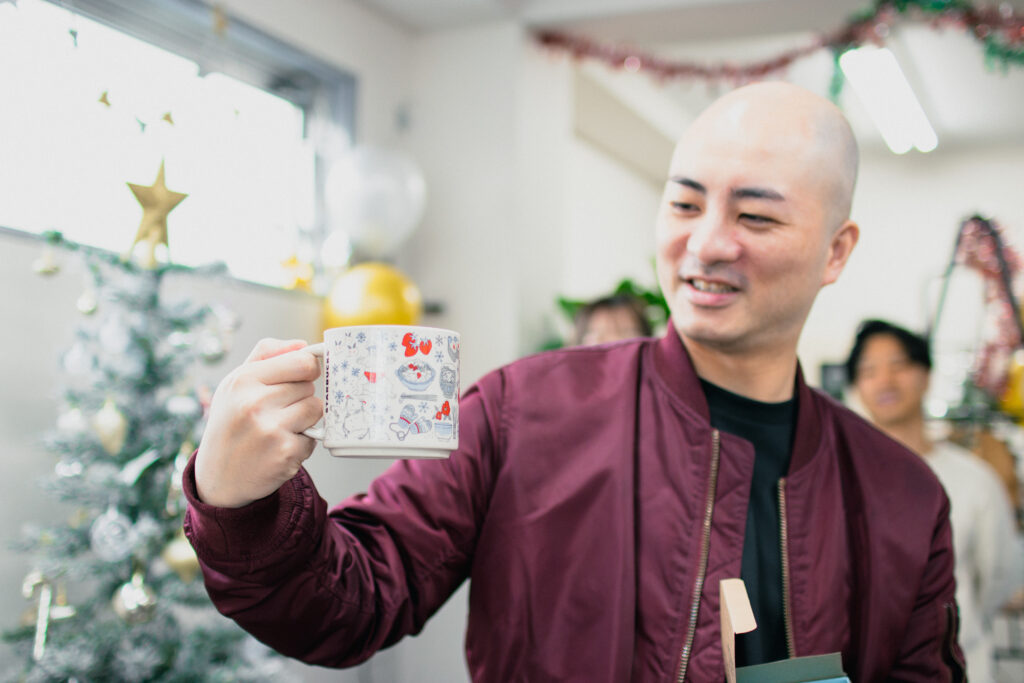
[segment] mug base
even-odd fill
[[[391,459],[445,459],[449,457],[452,451],[447,449],[435,448],[414,448],[359,446],[339,447],[324,446],[333,457],[346,458]]]

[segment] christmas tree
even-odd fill
[[[201,433],[205,399],[191,374],[200,362],[216,362],[225,354],[229,334],[237,323],[228,311],[188,301],[166,302],[161,297],[161,284],[168,273],[208,275],[211,269],[191,269],[156,260],[157,249],[166,243],[166,215],[184,196],[165,189],[162,170],[153,187],[131,187],[145,210],[136,243],[143,253],[120,256],[65,240],[59,233],[49,233],[36,271],[44,275],[57,271],[54,251],[61,248],[80,253],[85,259],[93,282],[76,303],[82,316],[71,345],[61,359],[64,383],[56,428],[46,438],[47,447],[55,456],[54,473],[43,483],[46,490],[75,510],[65,524],[27,527],[19,546],[32,554],[34,570],[26,577],[22,590],[32,606],[4,635],[21,660],[0,672],[13,681],[251,681],[279,678],[281,660],[214,610],[198,577],[198,562],[181,529],[185,503],[181,491],[181,473]]]

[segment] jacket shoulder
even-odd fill
[[[862,416],[820,391],[813,390],[818,409],[826,422],[832,426],[838,452],[847,458],[858,475],[871,487],[886,490],[912,487],[915,494],[934,498],[938,502],[945,500],[945,492],[937,477],[924,459],[899,442],[887,435]]]
[[[478,383],[490,387],[501,385],[510,389],[524,389],[535,395],[558,395],[565,391],[571,391],[578,396],[586,396],[585,392],[605,388],[621,388],[623,382],[637,376],[643,350],[657,340],[649,338],[639,338],[595,346],[571,347],[535,353],[507,364],[485,375]]]

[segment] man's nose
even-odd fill
[[[739,257],[741,252],[741,245],[736,241],[735,228],[722,217],[715,213],[707,213],[692,224],[693,228],[687,240],[687,252],[705,264],[736,261]]]

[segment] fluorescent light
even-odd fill
[[[888,147],[896,154],[903,154],[915,147],[922,152],[929,152],[937,147],[937,136],[892,52],[885,48],[866,46],[846,51],[840,58],[840,66],[882,135]]]

